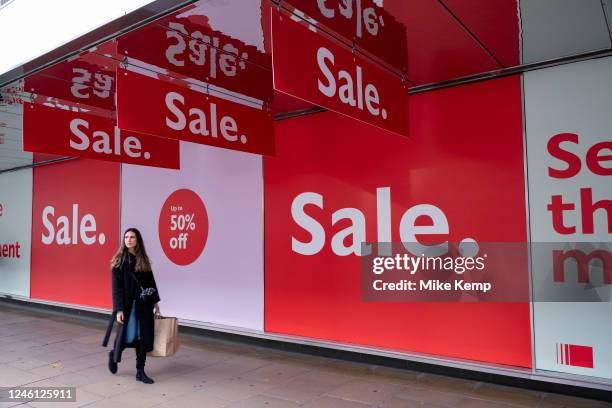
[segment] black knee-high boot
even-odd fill
[[[139,381],[141,381],[146,384],[153,384],[154,380],[146,375],[144,371],[144,367],[146,362],[146,350],[145,352],[140,344],[136,348],[136,367],[137,371],[136,378]]]
[[[110,350],[109,353],[108,359],[109,358],[108,362],[108,366],[109,370],[112,374],[116,374],[118,367],[117,363],[114,359],[114,350]]]

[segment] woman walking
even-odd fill
[[[108,368],[114,375],[117,371],[117,365],[121,360],[121,354],[126,347],[135,347],[136,355],[136,379],[147,384],[154,383],[153,379],[147,376],[144,371],[146,359],[146,353],[153,350],[154,332],[154,316],[161,314],[158,303],[160,300],[150,263],[141,234],[136,228],[130,228],[125,231],[123,238],[123,243],[111,261],[112,271],[112,281],[113,321],[109,322],[109,327],[105,341],[107,342],[115,319],[120,324],[114,343],[114,349],[109,352]]]

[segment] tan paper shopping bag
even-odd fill
[[[179,348],[178,329],[178,320],[174,317],[160,317],[155,317],[154,340],[154,347],[152,351],[148,353],[149,356],[156,357],[168,357],[174,355]]]

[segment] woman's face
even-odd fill
[[[131,231],[130,231],[125,234],[124,239],[125,246],[129,249],[135,248],[137,245],[137,238],[135,233]]]

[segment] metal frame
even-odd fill
[[[606,20],[606,24],[608,29],[608,33],[610,38],[611,44],[612,42],[612,21],[611,17],[608,12],[608,0],[601,0],[601,3],[604,16]]]
[[[530,310],[531,316],[532,368],[528,369],[483,363],[466,360],[446,358],[416,353],[398,352],[376,348],[318,340],[296,336],[273,334],[260,331],[188,320],[180,320],[183,326],[234,334],[257,338],[366,354],[396,359],[437,365],[531,380],[612,391],[612,380],[555,372],[536,370],[535,363],[534,311],[531,303]],[[0,87],[7,85],[101,43],[139,27],[196,1],[197,0],[157,0],[145,6],[98,28],[56,49],[20,66],[0,75]],[[525,64],[453,79],[409,88],[408,93],[413,94],[512,75],[521,74],[525,72],[597,58],[612,56],[612,49],[603,49],[530,64]],[[528,237],[531,241],[529,213],[529,196],[527,155],[526,114],[524,105],[524,79],[521,75],[521,94],[523,126],[525,189]],[[0,298],[9,298],[21,301],[87,311],[100,314],[109,314],[109,310],[40,300],[0,293]],[[316,107],[275,115],[274,120],[281,120],[327,111],[323,108]],[[74,158],[67,157],[0,171],[2,173],[70,160]],[[530,292],[532,289],[532,267],[530,253],[529,274]]]
[[[409,94],[413,94],[435,90],[470,83],[513,75],[520,74],[531,71],[541,69],[583,61],[591,59],[612,56],[612,49],[606,48],[598,50],[547,60],[534,63],[517,65],[517,66],[491,71],[435,83],[416,86],[409,89]]]
[[[67,157],[62,157],[55,159],[38,162],[12,168],[0,170],[0,174],[5,173],[28,169],[31,168],[38,167],[49,164],[53,164],[62,162],[77,159],[74,157],[65,156]]]
[[[525,95],[524,76],[520,75],[521,95],[522,128],[523,146],[523,159],[524,181],[525,206],[526,220],[526,226],[528,249],[528,278],[530,302],[530,341],[531,339],[532,370],[536,372],[535,337],[536,332],[535,327],[534,293],[533,295],[533,265],[531,249],[531,223],[530,212],[529,189],[528,157],[527,142],[526,114],[525,103]]]

